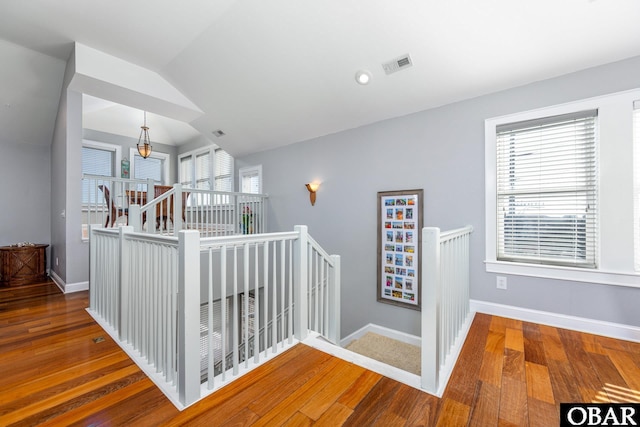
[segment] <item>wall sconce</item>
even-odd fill
[[[316,192],[318,189],[320,185],[319,183],[308,183],[306,184],[305,184],[310,194],[310,201],[312,206],[314,206],[316,199]]]

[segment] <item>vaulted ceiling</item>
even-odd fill
[[[187,125],[167,123],[162,142],[182,144],[200,133],[236,156],[292,143],[598,65],[640,55],[640,0],[399,0],[395,1],[227,0],[111,0],[107,2],[80,0],[1,0],[0,11],[0,139],[37,144],[50,144],[66,60],[75,41],[161,74],[205,113]],[[85,124],[100,130],[111,122],[114,129],[124,108],[89,100]],[[387,75],[381,64],[409,53],[412,66]],[[368,86],[355,83],[356,71],[367,70],[372,76]],[[226,134],[218,138],[211,133],[220,129]],[[137,137],[138,123],[128,136]]]

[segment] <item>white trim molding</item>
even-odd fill
[[[573,316],[518,307],[483,301],[471,300],[470,305],[471,311],[504,317],[556,327],[587,333],[615,338],[629,341],[640,342],[640,327]]]
[[[341,340],[339,345],[345,347],[355,340],[360,338],[369,332],[384,336],[401,342],[416,346],[421,346],[421,337],[391,329],[370,323],[354,332]]]
[[[66,284],[54,271],[50,270],[49,272],[49,276],[56,284],[60,289],[65,294],[89,290],[89,283],[88,281],[71,284]]]

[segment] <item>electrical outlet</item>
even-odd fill
[[[507,290],[507,278],[503,276],[497,276],[496,279],[496,285],[497,289]]]

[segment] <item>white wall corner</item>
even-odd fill
[[[49,276],[60,289],[65,294],[89,290],[89,283],[88,281],[69,284],[65,283],[63,279],[58,276],[53,270],[49,270]]]

